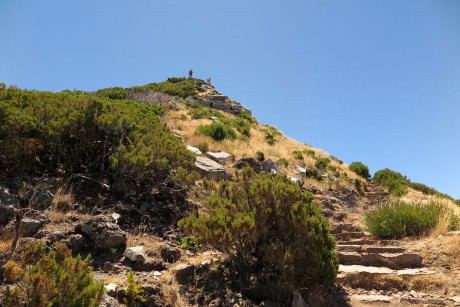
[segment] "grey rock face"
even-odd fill
[[[257,173],[261,172],[263,169],[261,163],[259,162],[255,159],[251,157],[245,157],[240,159],[234,163],[234,167],[241,169],[246,166],[249,166]]]
[[[25,213],[21,221],[19,228],[19,237],[32,237],[43,227],[47,220],[46,216],[40,212],[35,210],[32,210]],[[12,237],[15,233],[15,220],[11,220],[7,226],[6,225],[2,233],[2,236]]]
[[[272,172],[270,171],[273,170],[277,172],[278,173],[280,173],[280,170],[278,164],[271,159],[270,158],[265,160],[261,163],[261,164],[264,170],[268,172]]]
[[[218,180],[226,178],[226,174],[225,170],[222,165],[208,158],[198,156],[196,160],[195,165],[201,173],[205,176],[209,178]]]
[[[306,176],[306,169],[298,165],[294,165],[292,168],[294,172],[301,176]]]
[[[90,240],[94,243],[97,248],[107,250],[113,248],[125,248],[127,240],[127,235],[117,224],[113,223],[113,218],[104,215],[100,215],[90,219],[87,221],[77,225],[75,231],[80,232],[89,237]]]
[[[129,247],[125,250],[124,255],[125,257],[134,262],[145,262],[146,254],[146,250],[144,246],[137,246],[133,247]]]
[[[5,225],[14,217],[14,213],[15,209],[20,208],[20,204],[19,201],[16,196],[10,193],[8,189],[5,188],[0,186],[0,225]]]

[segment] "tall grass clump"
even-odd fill
[[[433,201],[426,203],[407,203],[401,200],[397,200],[380,206],[375,210],[366,214],[365,218],[365,222],[371,234],[377,238],[386,239],[397,239],[405,237],[417,236],[425,234],[435,228],[439,222],[441,218],[448,214],[448,210],[440,203]]]
[[[197,128],[197,132],[210,137],[217,141],[221,141],[225,139],[232,139],[230,140],[236,139],[236,134],[235,132],[229,125],[217,122],[213,122],[212,124],[208,125],[201,125]]]

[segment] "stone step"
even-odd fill
[[[412,268],[417,268],[421,267],[422,263],[422,258],[420,255],[413,253],[369,253],[347,252],[343,252],[339,251],[338,254],[340,263],[346,265],[353,265],[376,266],[384,266],[395,270],[399,269]]]
[[[337,240],[336,242],[336,246],[341,245],[370,245],[378,243],[379,241],[371,239],[355,239],[353,240],[343,240],[345,241]]]
[[[367,232],[363,232],[359,231],[357,232],[347,232],[332,234],[337,240],[344,240],[357,239],[366,238],[364,237],[371,235]]]
[[[336,250],[345,252],[372,253],[402,253],[406,251],[403,247],[393,246],[372,246],[345,244],[337,244],[336,246]]]

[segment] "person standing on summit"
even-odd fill
[[[189,71],[189,79],[191,79],[193,74],[193,70],[191,68]]]

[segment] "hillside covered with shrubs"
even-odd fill
[[[363,162],[353,162],[349,165],[324,151],[288,138],[274,126],[260,124],[250,111],[229,99],[199,79],[171,78],[163,82],[125,88],[117,87],[102,89],[94,92],[72,91],[50,92],[20,89],[0,83],[0,302],[7,306],[26,304],[32,306],[96,306],[109,298],[115,306],[175,306],[204,305],[227,306],[225,302],[232,300],[239,306],[256,306],[269,300],[281,306],[299,300],[312,305],[344,304],[347,298],[336,294],[345,292],[336,282],[344,256],[338,253],[336,241],[341,239],[341,229],[353,229],[353,235],[366,231],[375,239],[396,239],[428,236],[434,231],[454,231],[459,229],[459,209],[451,197],[388,169],[377,171],[374,176]],[[144,251],[131,259],[131,249]],[[107,285],[118,284],[122,289],[108,290]],[[229,100],[232,112],[227,112]]]

